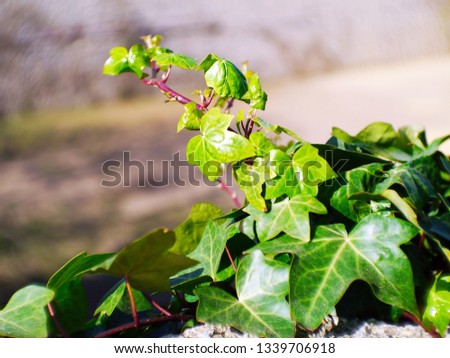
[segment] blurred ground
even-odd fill
[[[176,134],[176,124],[182,108],[175,104],[164,104],[160,97],[149,96],[141,99],[114,102],[73,110],[42,111],[12,115],[0,123],[0,245],[0,305],[6,301],[12,291],[30,281],[43,281],[69,258],[84,250],[94,253],[115,250],[144,233],[160,226],[175,227],[188,215],[190,206],[197,201],[209,200],[228,210],[232,203],[224,193],[213,187],[178,187],[174,185],[161,187],[138,187],[139,178],[136,171],[132,172],[131,187],[106,188],[99,185],[105,177],[101,171],[102,163],[111,159],[123,161],[123,151],[129,151],[133,160],[155,160],[156,179],[160,174],[160,160],[171,160],[174,152],[182,151],[191,133]],[[365,67],[315,76],[294,78],[281,82],[262,82],[269,95],[267,112],[260,114],[268,121],[281,124],[294,130],[305,139],[312,142],[323,142],[328,139],[332,126],[338,126],[354,134],[371,121],[389,121],[397,127],[408,124],[420,125],[427,128],[431,138],[450,133],[450,56],[441,56],[390,65]],[[450,154],[450,147],[446,143],[445,150]]]

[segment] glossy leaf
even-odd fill
[[[143,78],[145,74],[143,73],[144,68],[149,67],[150,61],[143,46],[139,44],[135,44],[130,48],[128,56],[128,64],[130,68],[139,78]]]
[[[54,298],[54,292],[47,288],[36,285],[30,285],[21,289],[14,294],[4,308],[0,312],[0,336],[24,338],[44,338],[48,336],[48,332],[47,328],[48,322],[48,314],[46,306]]]
[[[198,166],[201,171],[209,180],[214,181],[221,175],[221,164],[244,159],[255,155],[254,149],[250,142],[246,138],[228,130],[228,128],[233,118],[233,115],[223,114],[218,107],[207,112],[201,119],[201,123],[200,128],[202,135],[196,136],[191,139],[187,146],[187,157],[189,162]]]
[[[258,74],[253,74],[248,81],[248,92],[241,99],[249,100],[251,108],[258,109],[264,110],[266,105],[267,99],[267,93],[263,91],[260,84],[260,80]]]
[[[216,324],[232,326],[242,331],[262,337],[292,337],[294,333],[294,323],[290,317],[289,306],[286,300],[288,289],[288,277],[289,265],[280,262],[266,259],[260,251],[255,251],[241,261],[236,274],[236,284],[237,298],[219,288],[213,287],[204,287],[194,290],[200,301],[197,309],[197,318],[201,321]]]
[[[264,241],[272,239],[282,232],[283,232],[295,238],[306,242],[310,240],[310,224],[309,213],[326,214],[327,211],[324,205],[314,197],[301,195],[297,195],[291,199],[287,198],[281,201],[273,203],[269,211],[264,213],[250,205],[243,210],[251,215],[256,222],[256,230],[260,241]]]
[[[265,134],[261,132],[254,132],[250,134],[249,139],[250,143],[254,146],[256,153],[257,156],[263,156],[270,152],[272,150],[277,149]]]
[[[184,112],[180,118],[177,127],[177,132],[179,132],[185,128],[189,130],[200,130],[200,119],[203,115],[203,112],[197,109],[195,102],[190,102],[184,106]]]
[[[171,52],[169,53],[161,53],[153,56],[152,59],[160,66],[175,66],[184,69],[193,69],[197,67],[196,59],[194,58],[183,55]]]
[[[450,275],[445,276],[438,276],[428,294],[425,310],[423,314],[423,323],[427,328],[431,329],[435,327],[439,334],[443,337],[446,333],[450,324]]]
[[[311,242],[301,246],[300,251],[295,257],[290,274],[290,297],[293,316],[300,324],[309,329],[314,329],[318,327],[324,318],[337,303],[352,282],[356,280],[363,280],[370,284],[376,297],[383,302],[400,308],[417,316],[418,312],[415,300],[414,286],[411,268],[407,257],[399,247],[413,238],[419,232],[414,226],[407,222],[392,218],[386,218],[376,215],[371,215],[366,217],[356,225],[354,229],[348,235],[344,225],[338,224],[318,227]]]
[[[252,206],[261,211],[266,211],[267,209],[266,203],[262,195],[263,188],[262,187],[266,180],[274,177],[275,173],[266,165],[266,159],[259,157],[254,160],[252,164],[241,163],[235,170],[237,181],[241,190],[245,192],[247,200]]]
[[[116,76],[120,74],[125,72],[129,72],[130,70],[128,63],[128,50],[123,47],[117,47],[110,50],[110,57],[106,61],[104,65],[103,72],[106,75]]]
[[[241,99],[248,90],[247,82],[245,77],[239,69],[230,61],[216,57],[213,63],[214,58],[212,58],[206,62],[204,61],[200,64],[198,69],[204,69],[205,73],[204,77],[207,85],[215,90],[218,95],[222,97],[229,97],[237,99]]]
[[[210,220],[217,219],[223,215],[223,211],[213,204],[201,202],[194,204],[188,217],[184,222],[175,229],[176,241],[174,245],[170,250],[173,253],[182,255],[186,255],[193,251],[198,245],[202,238],[204,231]]]

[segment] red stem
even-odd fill
[[[235,264],[232,256],[231,253],[226,245],[225,246],[225,250],[226,252],[230,262],[235,272],[237,272],[237,268]]]
[[[144,297],[149,301],[152,306],[153,306],[163,314],[166,316],[172,316],[172,314],[168,311],[159,305],[151,296],[152,295],[146,294],[148,293],[143,293]]]
[[[219,183],[218,187],[226,192],[230,197],[233,201],[235,205],[237,208],[241,208],[242,205],[240,201],[235,192],[230,189],[224,182],[219,179]]]
[[[412,321],[420,326],[429,334],[434,338],[441,338],[441,336],[437,333],[435,329],[431,330],[427,329],[419,319],[413,315],[407,312],[404,312],[403,311],[402,316]]]
[[[48,303],[47,306],[50,316],[52,319],[57,329],[63,338],[68,338],[69,336],[60,323],[57,318],[53,307],[51,303]]]
[[[426,234],[427,233],[423,232],[420,239],[418,246],[419,250],[421,250],[423,246],[425,238],[426,238]]]
[[[145,85],[152,86],[159,88],[161,91],[165,93],[178,102],[182,104],[187,104],[194,101],[183,95],[177,92],[168,86],[167,86],[165,82],[168,79],[162,79],[152,78],[150,79],[142,79],[142,81]],[[196,103],[196,106],[198,110],[204,110],[205,108],[203,105]]]
[[[137,312],[136,305],[134,299],[131,286],[127,278],[128,277],[125,277],[125,281],[127,290],[129,296],[131,309],[134,323],[134,327],[137,328],[139,327],[139,320]]]
[[[170,316],[166,316],[154,318],[139,320],[139,327],[144,327],[160,323],[179,320],[180,321],[185,321],[194,318],[193,316],[183,315],[174,315]],[[135,328],[135,322],[131,322],[120,326],[115,327],[109,330],[103,332],[96,335],[95,338],[103,338],[108,337],[121,332]]]

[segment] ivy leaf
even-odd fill
[[[267,209],[265,201],[262,195],[262,187],[266,180],[273,178],[275,174],[266,164],[266,159],[259,157],[257,157],[252,164],[241,163],[234,169],[239,187],[245,192],[247,200],[252,206],[261,211],[266,211]]]
[[[255,251],[243,259],[239,265],[236,275],[236,283],[237,299],[228,293],[219,288],[213,287],[202,287],[193,291],[199,299],[199,304],[197,310],[197,320],[214,324],[229,325],[242,331],[262,337],[294,337],[294,323],[290,317],[289,306],[286,300],[288,289],[288,278],[289,266],[281,262],[266,259],[260,251]]]
[[[194,204],[188,217],[184,222],[175,229],[176,241],[174,245],[170,250],[172,253],[183,255],[187,255],[195,249],[201,240],[205,229],[209,221],[220,217],[223,215],[223,211],[213,204],[201,202]]]
[[[100,305],[95,309],[94,315],[99,315],[99,319],[105,316],[111,316],[113,312],[116,308],[120,302],[125,292],[126,286],[125,282],[122,280],[112,288],[105,296],[106,296],[102,301]]]
[[[276,148],[265,134],[260,132],[254,132],[250,134],[249,139],[250,143],[255,147],[256,155],[259,156],[263,156],[270,152],[272,150],[276,149]]]
[[[153,56],[152,59],[160,66],[175,66],[184,69],[193,69],[197,67],[197,62],[195,58],[190,57],[175,53],[171,52],[169,53],[160,53]]]
[[[146,53],[145,48],[140,44],[135,44],[130,48],[128,56],[128,64],[131,70],[140,78],[145,77],[143,72],[144,68],[149,66],[150,62],[149,58]]]
[[[237,99],[241,99],[248,90],[247,82],[245,77],[239,69],[231,62],[222,58],[220,58],[214,55],[211,55],[204,60],[200,64],[197,70],[203,69],[205,72],[204,76],[207,85],[215,90],[216,93],[221,97],[229,97]]]
[[[303,194],[309,194],[315,196],[318,194],[318,185],[337,176],[335,172],[332,170],[327,161],[318,154],[318,149],[309,144],[303,144],[295,153],[292,159],[294,168],[299,177],[300,192]]]
[[[310,240],[310,224],[309,213],[326,214],[327,211],[324,205],[314,197],[302,195],[297,195],[291,199],[287,198],[281,201],[273,203],[269,211],[264,213],[250,205],[243,210],[250,214],[256,222],[256,230],[260,241],[264,241],[272,239],[282,232],[284,232],[292,237],[306,242]]]
[[[244,137],[228,130],[228,128],[233,118],[233,116],[221,112],[219,108],[213,108],[206,113],[201,119],[200,130],[202,134],[194,137],[188,142],[187,149],[187,157],[189,162],[198,166],[204,175],[211,181],[215,181],[221,173],[221,164],[244,159],[255,155],[254,149],[250,142]]]
[[[110,57],[106,61],[104,65],[103,72],[106,75],[116,76],[122,73],[127,72],[131,72],[128,63],[128,50],[123,47],[117,47],[110,50]]]
[[[160,229],[147,234],[126,246],[116,254],[106,267],[98,269],[98,271],[108,273],[120,277],[126,277],[133,288],[143,291],[166,291],[170,289],[169,278],[182,270],[195,264],[196,262],[182,255],[173,254],[170,250],[175,243],[175,233],[164,229]]]
[[[291,157],[280,149],[276,149],[269,152],[269,160],[270,166],[277,176],[266,182],[266,188],[265,199],[274,199],[284,195],[286,195],[292,198],[296,195],[300,194],[300,189],[297,175],[294,169]]]
[[[48,316],[46,306],[54,298],[54,292],[47,288],[36,285],[29,285],[16,292],[11,298],[3,310],[0,311],[0,336],[24,338],[44,338],[48,336],[47,325]]]
[[[203,237],[195,250],[188,255],[188,257],[199,262],[199,264],[187,270],[192,271],[197,271],[198,274],[202,276],[209,276],[215,281],[219,281],[218,277],[216,276],[225,246],[228,239],[227,233],[224,227],[213,221],[209,221],[204,231]]]
[[[85,252],[83,252],[71,259],[52,276],[47,283],[47,287],[55,291],[59,289],[64,285],[69,282],[79,277],[85,273],[93,271],[97,268],[103,266],[101,265],[107,266],[110,259],[114,258],[114,254],[107,254],[89,255]]]
[[[450,275],[445,276],[438,276],[435,281],[428,295],[425,310],[423,314],[423,324],[429,329],[436,327],[437,331],[442,337],[446,334],[450,321]]]
[[[248,81],[248,90],[246,94],[241,98],[250,101],[250,106],[255,109],[260,109],[264,111],[267,100],[267,93],[263,91],[260,84],[260,80],[258,74],[253,74]]]
[[[292,313],[295,320],[308,329],[314,329],[318,327],[324,318],[338,302],[352,282],[356,280],[363,280],[370,284],[376,297],[383,302],[400,308],[418,317],[418,311],[415,300],[414,286],[411,267],[407,256],[400,250],[399,246],[407,242],[417,234],[418,230],[408,222],[393,218],[387,218],[376,215],[371,215],[366,217],[356,225],[349,235],[343,224],[337,224],[317,227],[313,240],[301,246],[299,252],[295,257],[290,271],[290,296]]]
[[[185,128],[189,130],[200,130],[200,119],[204,113],[196,108],[196,102],[190,102],[184,106],[184,112],[180,118],[177,127],[177,132],[179,132]]]

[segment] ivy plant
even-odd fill
[[[31,285],[18,291],[0,313],[0,335],[12,337],[80,336],[89,337],[122,337],[150,335],[159,325],[169,325],[173,331],[204,322],[232,326],[239,330],[262,337],[292,337],[316,330],[329,315],[364,315],[365,311],[376,312],[376,318],[396,321],[403,319],[413,320],[435,337],[446,335],[450,319],[450,160],[438,148],[450,135],[428,142],[424,131],[413,127],[394,128],[388,123],[376,122],[352,135],[339,128],[332,128],[330,140],[323,144],[308,143],[288,128],[268,123],[258,114],[265,109],[268,97],[262,88],[259,76],[244,64],[242,68],[215,54],[209,54],[201,61],[161,46],[162,36],[143,36],[143,44],[113,48],[104,66],[104,74],[116,76],[126,72],[135,75],[143,85],[159,89],[169,101],[184,106],[175,129],[194,132],[186,147],[186,157],[190,164],[197,166],[207,179],[214,182],[233,200],[236,208],[227,214],[214,204],[200,203],[194,205],[188,218],[175,229],[156,229],[124,247],[118,252],[92,255],[80,252],[49,279],[46,287]],[[98,304],[90,317],[82,281],[85,275],[109,274],[117,277],[117,282]],[[182,70],[198,71],[206,87],[194,90],[189,98],[168,84],[173,74]],[[243,204],[222,176],[227,165],[246,200]],[[155,297],[168,291],[171,299],[164,307]],[[241,102],[240,110],[234,110],[236,102]]]

